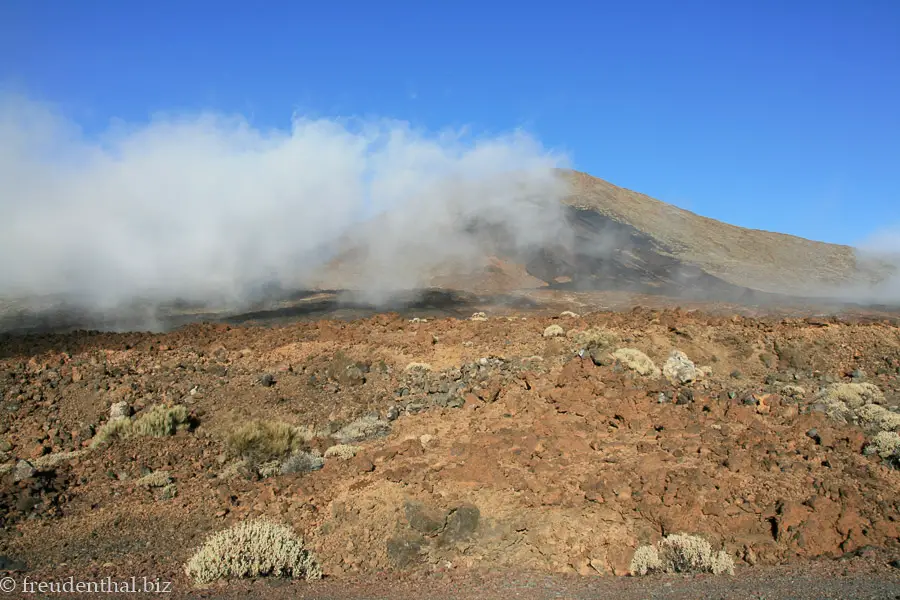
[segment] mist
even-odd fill
[[[569,190],[553,169],[568,166],[566,156],[548,150],[524,131],[479,137],[464,130],[422,131],[405,122],[388,119],[316,118],[292,114],[289,129],[259,129],[242,116],[213,113],[158,115],[144,123],[116,123],[91,136],[50,106],[19,95],[0,95],[0,254],[0,298],[33,306],[53,301],[93,310],[115,311],[137,302],[143,305],[181,300],[235,308],[255,299],[266,286],[301,290],[322,281],[324,267],[349,244],[357,249],[352,285],[377,302],[390,298],[393,290],[416,288],[427,283],[431,271],[445,264],[464,264],[479,258],[478,241],[470,232],[473,222],[503,231],[518,250],[538,246],[566,229],[559,201]]]
[[[862,289],[856,289],[850,290],[850,294],[856,301],[865,302],[876,302],[897,305],[900,301],[900,225],[878,230],[860,242],[856,247],[857,260],[862,263],[873,263],[878,265],[880,270],[886,274],[881,281]]]

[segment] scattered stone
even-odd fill
[[[678,391],[675,404],[680,405],[684,405],[692,403],[694,400],[694,395],[692,390],[686,389],[682,389]]]
[[[811,428],[806,432],[806,436],[814,440],[817,444],[821,444],[821,439],[818,430],[815,428]]]
[[[13,470],[14,481],[19,482],[30,478],[35,475],[36,470],[32,463],[24,459],[17,462]]]
[[[401,413],[401,408],[396,405],[391,405],[387,410],[385,415],[385,419],[390,422],[397,419]]]
[[[487,317],[485,313],[483,312],[476,312],[471,316],[469,320],[472,321],[487,321]]]
[[[319,470],[324,466],[325,460],[322,456],[315,452],[298,451],[292,454],[281,463],[280,472],[284,475],[309,472]]]
[[[109,420],[121,419],[122,418],[127,418],[131,416],[131,408],[126,401],[121,401],[112,404],[109,413]]]
[[[701,374],[692,361],[688,358],[686,354],[679,350],[673,349],[662,370],[664,376],[673,384],[686,384],[697,380]]]

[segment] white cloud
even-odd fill
[[[519,247],[536,244],[562,226],[558,199],[567,191],[550,169],[565,165],[565,158],[546,151],[536,140],[521,132],[479,139],[457,132],[424,133],[392,120],[310,119],[295,114],[290,131],[255,129],[242,118],[209,113],[187,116],[160,116],[145,124],[120,123],[91,138],[49,107],[20,96],[0,96],[0,278],[0,296],[60,295],[89,306],[113,306],[139,297],[162,301],[176,298],[240,301],[254,284],[273,280],[291,288],[306,285],[319,265],[320,252],[353,230],[369,253],[360,284],[379,291],[419,285],[430,267],[471,255],[474,241],[461,227],[466,218],[486,219],[506,229]],[[365,215],[390,212],[379,228],[354,229]]]

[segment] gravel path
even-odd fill
[[[816,599],[900,599],[900,569],[890,566],[891,555],[880,555],[846,560],[820,561],[790,566],[743,568],[734,576],[688,575],[670,575],[639,578],[623,577],[586,578],[577,576],[512,573],[496,573],[488,575],[464,574],[450,576],[398,579],[391,578],[307,583],[278,580],[232,583],[227,586],[186,593],[177,597],[206,598],[234,598],[261,597],[270,598],[339,599],[432,600],[445,599],[474,600],[525,598],[539,600],[564,599],[580,600],[610,598],[619,600],[656,599],[726,599],[733,600]]]

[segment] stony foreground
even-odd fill
[[[325,575],[323,582],[288,584],[292,595],[306,588],[340,596],[341,583],[426,578],[442,598],[441,583],[493,570],[545,574],[575,598],[591,578],[627,575],[636,548],[678,531],[699,535],[734,558],[739,579],[775,566],[862,555],[875,583],[896,584],[889,562],[900,558],[899,454],[874,440],[889,440],[900,400],[900,327],[886,323],[852,323],[829,319],[768,320],[640,308],[624,313],[410,321],[392,313],[354,322],[318,321],[269,329],[196,324],[168,334],[73,334],[0,340],[0,446],[5,464],[0,499],[2,568],[37,579],[159,577],[187,595],[195,589],[183,566],[210,534],[263,514],[296,530]],[[879,407],[877,423],[859,411],[870,404]],[[227,583],[239,595],[255,584]],[[720,592],[700,587],[685,596]]]

